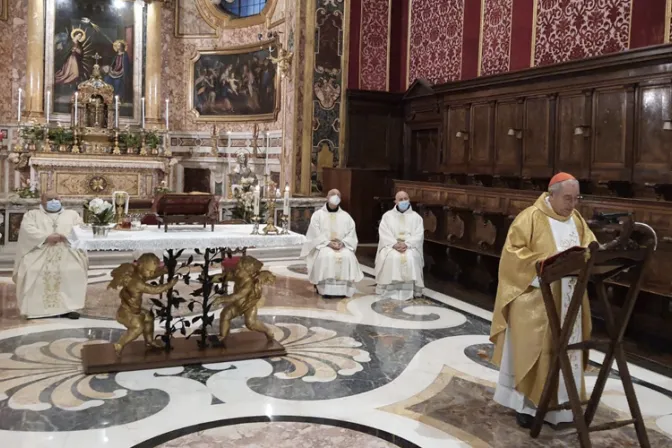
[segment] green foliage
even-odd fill
[[[136,133],[132,133],[128,131],[124,131],[119,134],[119,143],[127,148],[139,148],[141,144],[142,139],[140,135]]]
[[[44,138],[44,128],[40,126],[32,126],[26,127],[21,128],[20,135],[24,141],[34,144],[43,140]]]
[[[161,140],[157,133],[153,131],[151,131],[146,133],[145,140],[147,147],[151,148],[152,149],[156,149],[159,145],[161,141]]]
[[[65,145],[72,145],[74,142],[74,138],[73,133],[71,130],[61,127],[57,127],[49,130],[48,135],[49,139],[53,142],[53,144],[58,146]]]

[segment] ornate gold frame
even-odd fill
[[[216,29],[227,29],[243,28],[251,26],[265,24],[268,29],[278,25],[280,21],[270,24],[270,22],[277,4],[277,0],[268,0],[261,13],[254,16],[239,18],[235,18],[227,14],[223,11],[213,4],[212,0],[194,0],[198,10],[205,21],[212,27]],[[284,21],[284,18],[280,20]]]
[[[193,108],[194,98],[194,92],[193,88],[195,65],[198,60],[204,55],[232,55],[249,53],[253,51],[258,51],[269,46],[277,47],[279,39],[275,38],[270,40],[262,41],[258,43],[239,46],[218,50],[197,50],[195,55],[191,60],[191,64],[189,68],[187,104],[188,112],[194,115],[197,122],[253,122],[276,121],[281,107],[281,100],[282,96],[281,87],[281,76],[276,72],[275,86],[276,88],[275,97],[275,106],[273,112],[267,114],[247,115],[215,115],[201,116],[199,112]]]
[[[119,117],[120,125],[139,125],[141,121],[141,99],[144,95],[143,89],[144,57],[144,10],[145,4],[143,0],[123,0],[133,5],[134,11],[134,34],[133,57],[133,88],[134,92],[133,111],[133,118]],[[44,109],[53,108],[50,104],[46,104],[46,90],[53,91],[54,73],[54,47],[55,13],[56,2],[45,1],[46,10],[45,17],[46,21],[45,38],[44,92],[45,98]],[[53,113],[51,117],[57,121],[69,122],[71,114]],[[51,101],[55,100],[52,95]]]
[[[2,8],[2,10],[0,13],[0,20],[7,21],[8,19],[8,9],[9,5],[8,4],[8,0],[0,0],[0,4]]]

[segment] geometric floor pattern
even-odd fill
[[[402,303],[376,297],[373,280],[367,276],[358,286],[358,292],[352,299],[326,300],[317,296],[305,275],[305,267],[298,261],[266,264],[277,276],[277,282],[266,289],[266,299],[259,314],[288,352],[285,357],[87,376],[81,372],[81,347],[117,339],[123,328],[113,320],[119,302],[115,292],[106,290],[110,269],[90,270],[87,303],[80,320],[51,319],[26,321],[19,317],[11,279],[0,276],[0,439],[3,447],[19,448],[138,447],[378,448],[399,447],[578,447],[575,434],[545,427],[536,441],[516,426],[513,414],[491,400],[498,370],[488,361],[492,348],[488,341],[490,314],[429,289],[424,298]],[[672,379],[633,366],[631,370],[652,447],[672,446]],[[625,397],[615,371],[606,388],[596,420],[629,419]],[[625,447],[638,446],[632,427],[592,434],[595,447]],[[601,354],[593,352],[586,382],[590,392],[595,380]],[[182,297],[190,292],[180,289]]]

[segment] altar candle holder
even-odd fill
[[[259,235],[259,228],[260,222],[261,220],[259,216],[255,216],[251,218],[251,220],[253,224],[253,228],[251,234],[252,235]]]
[[[112,154],[115,155],[120,155],[121,153],[119,145],[119,129],[115,127],[114,132],[114,145]]]
[[[141,146],[139,154],[141,156],[146,156],[148,155],[146,147],[146,134],[143,129],[142,133],[142,137]]]
[[[280,218],[281,228],[280,235],[285,235],[289,234],[288,225],[289,219],[288,215],[287,215],[283,213]]]
[[[46,123],[44,127],[44,141],[41,150],[41,152],[52,152],[52,147],[49,140],[49,129],[48,122]]]
[[[80,147],[79,144],[79,134],[78,127],[74,126],[72,130],[73,132],[73,144],[72,151],[70,152],[77,154],[81,153]]]
[[[276,204],[276,199],[269,194],[269,198],[267,200],[267,205],[268,203],[267,209],[268,217],[267,215],[266,225],[262,231],[264,235],[273,234],[279,234],[279,230],[277,228],[274,224],[274,220]]]

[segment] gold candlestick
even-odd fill
[[[115,127],[114,132],[114,145],[112,154],[116,155],[120,155],[121,153],[119,145],[119,129]]]
[[[46,124],[44,130],[44,142],[42,146],[42,152],[50,152],[52,151],[52,147],[49,141],[49,128]]]
[[[148,154],[146,148],[146,135],[144,131],[142,133],[142,138],[140,151],[139,155],[142,156],[147,156]]]
[[[267,202],[267,209],[268,217],[267,215],[266,225],[262,231],[264,235],[268,235],[269,233],[274,234],[279,234],[279,230],[275,227],[274,222],[276,203],[276,197],[271,197],[270,193]]]
[[[73,144],[72,151],[70,152],[77,154],[81,152],[80,150],[79,143],[79,134],[77,126],[76,126],[74,127],[73,128]]]
[[[116,222],[117,224],[115,228],[120,230],[123,226],[123,222],[125,217],[124,208],[126,201],[126,197],[122,194],[117,193],[114,197],[116,216]]]

